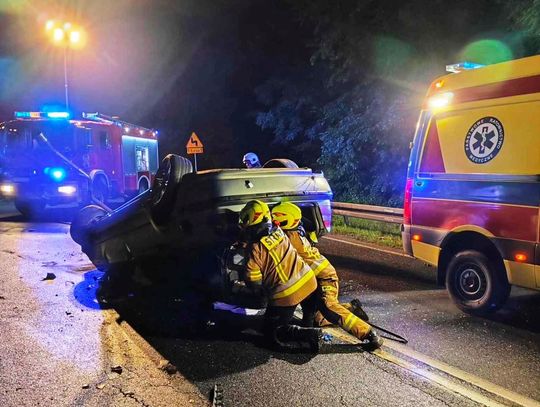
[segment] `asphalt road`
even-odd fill
[[[506,307],[488,318],[473,317],[462,313],[452,304],[444,290],[436,287],[433,270],[414,260],[399,255],[358,246],[354,240],[334,235],[322,240],[321,249],[339,270],[343,300],[359,296],[374,322],[409,338],[407,348],[448,365],[452,370],[444,373],[421,361],[413,354],[400,353],[395,347],[384,346],[381,354],[363,353],[336,338],[317,355],[272,352],[262,345],[260,336],[253,329],[261,318],[240,316],[225,312],[211,312],[185,293],[164,296],[160,287],[131,288],[107,303],[96,300],[102,274],[92,267],[67,234],[70,212],[65,210],[51,211],[48,222],[26,223],[10,207],[0,205],[0,406],[31,405],[204,405],[216,383],[222,387],[225,406],[325,406],[333,404],[347,406],[401,406],[478,405],[483,399],[487,405],[516,405],[453,376],[455,372],[468,373],[526,397],[528,404],[540,399],[540,293],[515,288]],[[113,308],[163,357],[177,367],[178,373],[171,376],[159,369],[116,323],[109,307]],[[55,280],[42,280],[48,273],[55,273]],[[110,370],[117,365],[124,367],[120,374]],[[352,243],[336,242],[335,237]]]

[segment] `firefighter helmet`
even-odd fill
[[[278,223],[281,228],[285,230],[289,230],[296,229],[300,224],[302,217],[301,209],[296,205],[290,202],[283,202],[275,206],[272,210],[272,218],[274,222]]]
[[[249,152],[244,155],[243,160],[244,165],[248,168],[257,168],[261,167],[261,164],[258,157],[255,153],[251,152]]]
[[[268,223],[271,218],[270,210],[267,204],[259,200],[252,200],[247,203],[244,208],[240,211],[239,218],[239,224],[244,228],[264,223]]]

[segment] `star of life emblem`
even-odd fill
[[[467,133],[465,140],[465,152],[469,160],[477,164],[483,164],[492,160],[498,153],[502,147],[504,140],[504,129],[500,121],[494,117],[485,117],[474,123]]]

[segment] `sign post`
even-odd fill
[[[187,152],[188,156],[189,154],[193,154],[194,156],[194,163],[195,171],[196,173],[198,169],[197,166],[197,154],[203,154],[204,150],[204,145],[194,131],[192,133],[186,145]]]

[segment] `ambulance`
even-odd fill
[[[450,296],[459,308],[469,313],[481,313],[497,310],[507,300],[512,285],[540,290],[539,206],[540,202],[540,55],[482,67],[464,63],[447,67],[452,73],[435,80],[430,86],[421,112],[412,146],[406,181],[402,234],[404,248],[407,253],[435,267],[439,284],[445,283]]]

